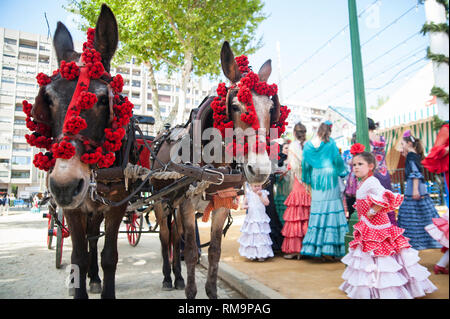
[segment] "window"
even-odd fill
[[[167,91],[171,91],[171,85],[169,84],[158,84],[158,90]]]
[[[152,104],[148,104],[147,106],[147,110],[149,111],[153,111]]]
[[[138,104],[134,104],[134,109],[139,110],[141,107],[142,106]]]
[[[0,171],[0,177],[8,177],[9,176],[9,172],[7,171]]]
[[[10,145],[4,144],[0,144],[0,151],[5,151],[10,149]],[[2,138],[4,138],[3,135]]]
[[[148,93],[147,95],[147,99],[150,100],[152,99],[152,93]]]
[[[138,93],[132,92],[132,98],[134,98],[139,99],[140,98],[140,94]]]
[[[14,122],[15,125],[26,125],[26,121],[22,119],[15,119]]]
[[[13,143],[13,150],[16,151],[27,151],[31,150],[31,148],[28,144],[22,143]]]
[[[11,178],[29,178],[30,176],[30,172],[28,171],[12,171],[11,174]]]
[[[16,69],[14,67],[4,66],[1,68],[4,70],[13,71]]]
[[[6,117],[0,116],[0,123],[11,123],[11,119],[10,117]]]
[[[132,86],[135,87],[141,87],[141,81],[137,80],[133,80],[132,82]]]
[[[13,85],[14,81],[14,78],[6,77],[2,77],[2,81],[0,82],[5,83],[12,83]]]
[[[8,44],[16,45],[17,44],[17,40],[15,39],[8,38],[4,38],[4,42]]]
[[[9,163],[9,159],[0,159],[0,164],[8,164]]]
[[[159,95],[159,96],[158,100],[162,102],[170,102],[171,98],[170,96],[166,95]]]
[[[22,156],[13,156],[11,160],[12,165],[13,164],[20,165],[27,165],[31,163],[31,159],[30,157]]]

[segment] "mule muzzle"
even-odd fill
[[[88,185],[83,178],[78,179],[74,179],[68,182],[64,183],[58,183],[55,179],[50,177],[49,182],[49,187],[54,199],[58,205],[62,208],[66,208],[73,209],[79,207],[83,203],[87,193]]]

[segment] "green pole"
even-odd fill
[[[369,138],[368,131],[368,124],[366,112],[365,92],[362,62],[359,34],[357,10],[356,5],[356,0],[348,0],[350,34],[352,58],[354,92],[355,104],[356,128],[356,138],[357,142],[363,144],[368,152],[370,150]],[[353,227],[358,221],[357,213],[354,212],[349,221],[349,233],[346,234],[345,241],[346,250],[348,253],[348,243],[353,240]]]

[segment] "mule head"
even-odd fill
[[[247,112],[247,106],[238,99],[239,83],[243,77],[228,42],[224,42],[221,52],[221,63],[224,74],[232,83],[232,87],[228,92],[226,104],[227,118],[233,121],[235,130],[239,129],[245,132],[250,132],[250,135],[258,133],[262,138],[269,134],[271,125],[278,121],[280,109],[278,99],[276,95],[272,98],[266,95],[259,95],[255,90],[251,90],[253,102],[259,123],[259,131],[257,132],[247,123],[241,119],[241,115]],[[244,157],[244,161],[243,165],[245,177],[250,184],[263,184],[268,178],[271,172],[272,164],[268,153],[265,149],[257,151],[256,138],[252,138],[248,135],[248,150]],[[265,82],[269,77],[272,70],[270,58],[262,66],[258,72],[259,80]]]
[[[89,199],[87,195],[89,186],[91,171],[89,165],[81,162],[81,156],[85,150],[85,146],[80,139],[74,139],[69,142],[76,148],[76,154],[69,159],[58,158],[53,169],[49,172],[48,181],[49,190],[58,205],[63,208],[72,209],[79,207]],[[51,126],[53,138],[61,138],[63,134],[63,125],[68,108],[77,86],[78,79],[68,80],[57,74],[51,83],[41,88],[32,112],[35,117]],[[80,131],[80,135],[96,143],[100,144],[105,135],[104,130],[109,124],[112,113],[110,106],[110,93],[106,82],[99,79],[91,79],[87,91],[96,94],[97,101],[92,108],[80,111],[80,115],[86,122],[88,127]],[[105,71],[109,72],[110,62],[118,44],[118,30],[116,21],[112,12],[106,5],[102,5],[100,14],[97,21],[94,40],[94,47],[101,55]],[[63,23],[58,22],[53,42],[59,65],[63,60],[67,62],[73,61],[78,63],[81,54],[74,51],[74,47],[71,35]]]

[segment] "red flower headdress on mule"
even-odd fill
[[[101,54],[94,49],[95,28],[89,28],[87,32],[87,41],[83,45],[83,52],[81,56],[81,63],[61,61],[60,68],[50,77],[42,73],[38,74],[36,78],[41,87],[51,83],[53,77],[59,75],[68,80],[74,80],[78,77],[78,83],[64,119],[62,140],[51,137],[51,128],[47,125],[33,121],[31,113],[32,105],[26,101],[23,101],[23,110],[27,116],[25,125],[35,133],[25,136],[29,145],[47,149],[45,155],[41,152],[35,155],[33,163],[37,168],[47,171],[53,167],[57,158],[71,159],[75,154],[75,147],[69,142],[74,139],[81,139],[85,148],[85,153],[80,157],[84,163],[92,165],[96,164],[99,168],[110,167],[115,161],[114,152],[121,148],[122,140],[126,133],[125,128],[128,124],[132,115],[133,104],[127,98],[120,95],[123,87],[123,79],[120,74],[112,77],[105,71],[101,59]],[[99,79],[100,77],[109,83],[113,96],[113,119],[111,125],[104,130],[105,134],[104,142],[100,145],[86,137],[78,135],[81,131],[87,128],[87,123],[80,115],[80,111],[92,108],[97,102],[96,94],[88,92],[89,84],[91,79]]]
[[[237,87],[239,88],[237,95],[238,100],[246,106],[247,112],[241,114],[241,120],[250,125],[256,132],[260,128],[259,122],[253,101],[253,97],[251,91],[253,90],[260,95],[272,96],[276,95],[278,89],[276,84],[269,85],[264,81],[260,81],[258,74],[254,73],[248,66],[248,58],[244,55],[234,58],[239,67],[239,70],[243,76],[238,84],[227,88],[225,83],[219,83],[218,87],[216,91],[218,95],[210,105],[213,110],[214,128],[218,129],[221,133],[222,137],[225,137],[225,129],[234,127],[233,121],[227,117],[226,103],[228,91]],[[275,142],[271,151],[270,136],[266,135],[265,141],[262,141],[257,134],[254,152],[262,152],[266,151],[273,156],[278,156],[278,146]],[[234,137],[233,142],[226,145],[226,151],[234,156],[247,154],[248,150],[248,143],[243,143],[243,141],[237,141]],[[290,112],[287,106],[280,106],[280,115],[279,120],[275,123],[271,124],[271,128],[278,128],[278,138],[285,132],[285,128],[287,124],[286,120]]]

